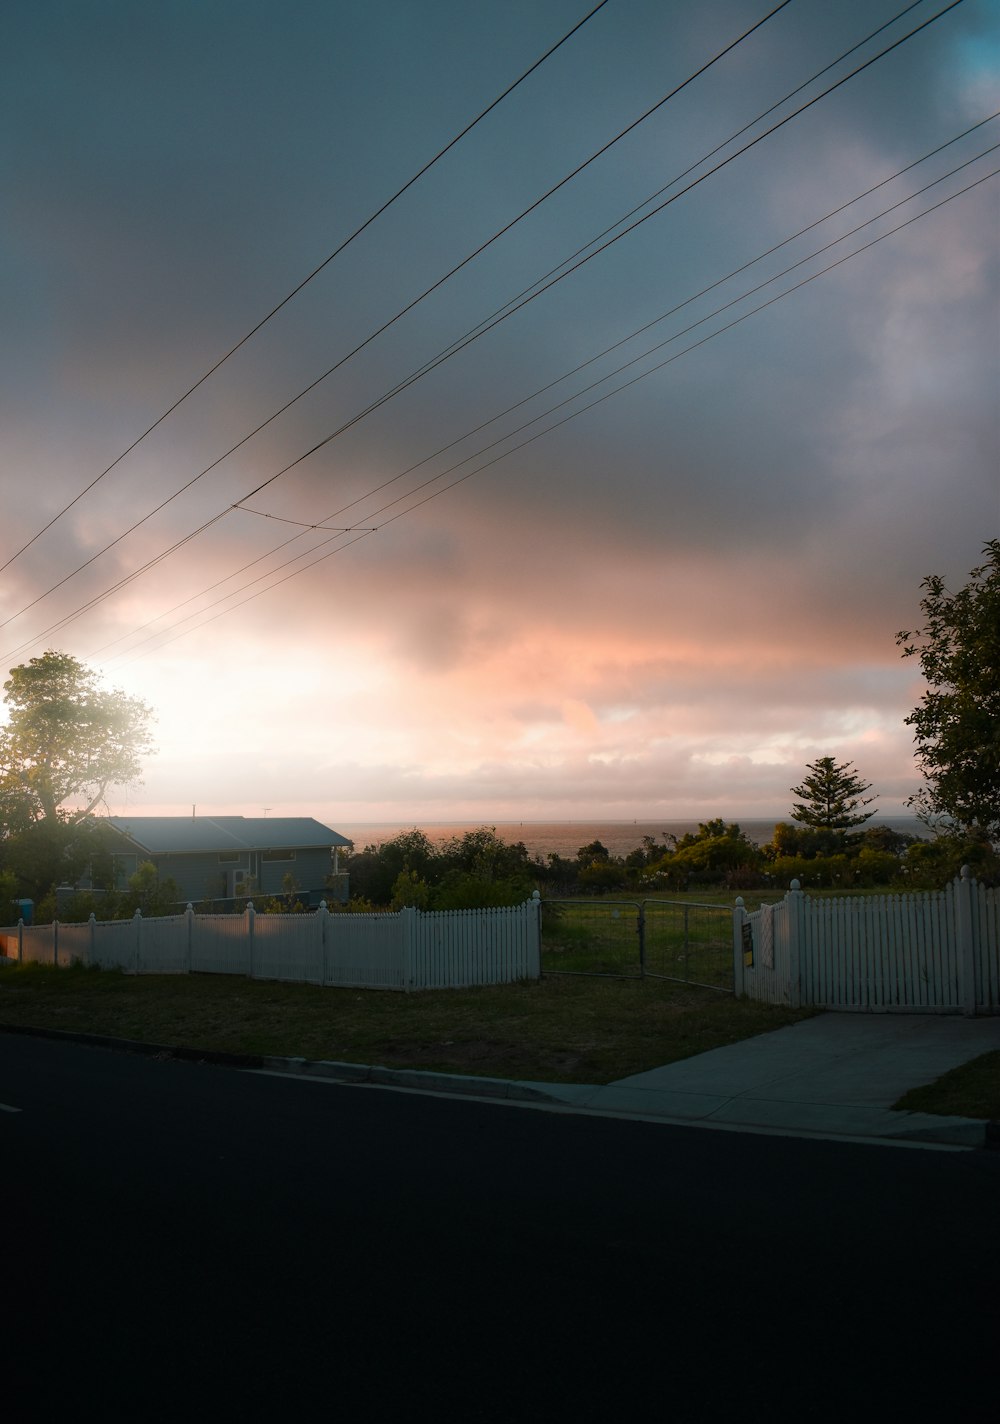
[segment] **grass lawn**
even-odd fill
[[[897,1109],[947,1115],[960,1115],[1000,1121],[1000,1051],[993,1051],[982,1055],[948,1072],[933,1083],[910,1091],[893,1106]]]
[[[0,1025],[48,1028],[125,1038],[164,1045],[251,1054],[296,1056],[528,1080],[601,1084],[797,1022],[812,1013],[735,999],[731,994],[662,980],[620,980],[565,976],[520,984],[406,994],[259,981],[222,975],[131,976],[118,971],[30,965],[0,969]]]

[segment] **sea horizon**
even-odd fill
[[[351,841],[358,852],[369,845],[380,845],[403,833],[415,830],[422,831],[435,846],[484,826],[494,828],[501,839],[509,843],[523,842],[530,855],[544,858],[551,854],[573,858],[582,846],[598,839],[613,855],[623,855],[642,846],[647,836],[667,847],[670,838],[696,832],[699,825],[713,817],[698,819],[670,819],[642,820],[603,818],[572,820],[520,820],[390,821],[354,822],[338,825],[337,829]],[[773,840],[775,826],[792,818],[786,817],[747,817],[736,820],[742,831],[757,845],[764,845]],[[867,826],[884,826],[914,836],[927,836],[927,829],[916,816],[887,816],[874,816]]]

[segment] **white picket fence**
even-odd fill
[[[201,972],[238,974],[255,978],[316,983],[321,985],[413,990],[503,983],[540,976],[540,901],[537,891],[527,903],[513,907],[427,913],[408,908],[395,913],[330,913],[324,902],[314,915],[258,915],[250,905],[244,914],[196,915],[190,905],[185,913],[169,917],[100,922],[92,915],[88,923],[17,927],[0,930],[0,951],[9,961],[67,965],[75,962],[150,974]]]
[[[976,1014],[1000,1012],[1000,892],[978,885],[964,866],[960,877],[940,892],[833,898],[810,897],[802,892],[796,880],[782,902],[747,913],[738,899],[734,919],[735,993],[767,1002],[815,1006],[831,1010]]]

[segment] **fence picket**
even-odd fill
[[[254,977],[387,989],[447,987],[507,982],[540,974],[540,900],[523,905],[480,910],[360,914],[322,909],[315,915],[184,915],[71,925],[24,926],[0,931],[0,943],[26,963],[90,963],[145,973],[203,972],[245,974],[250,965],[252,927]],[[957,1012],[973,1004],[979,1012],[1000,1010],[1000,892],[965,878],[943,891],[862,897],[809,897],[795,888],[779,902],[742,915],[753,939],[754,964],[740,967],[737,991],[768,1003],[808,1003],[833,1010]],[[631,906],[637,915],[646,914],[650,974],[678,972],[677,947],[667,954],[655,924],[669,925],[670,901]],[[958,895],[968,893],[969,912],[962,933],[971,947],[965,968],[960,961]],[[731,966],[733,953],[743,954],[728,924],[721,953]],[[704,952],[695,932],[684,939],[684,957]]]

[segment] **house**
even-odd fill
[[[191,816],[114,816],[107,819],[122,840],[114,853],[115,884],[122,888],[141,863],[152,862],[161,878],[170,878],[177,882],[180,900],[194,902],[249,896],[265,897],[283,893],[290,879],[303,902],[318,904],[321,899],[347,901],[348,875],[339,871],[338,849],[352,845],[348,839],[310,817]]]

